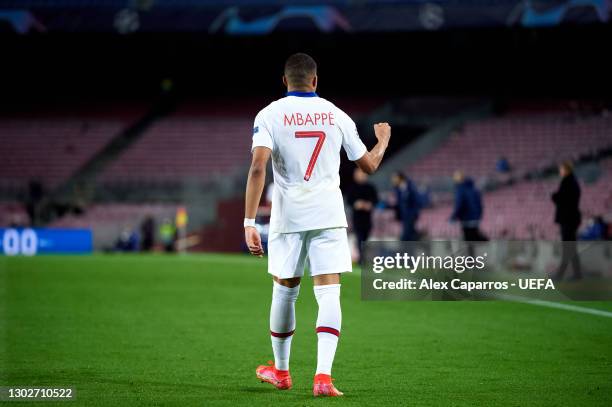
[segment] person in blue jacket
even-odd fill
[[[579,238],[581,240],[587,240],[591,241],[600,240],[608,240],[608,225],[605,221],[602,216],[595,216],[591,219],[590,219],[585,230],[580,233]]]
[[[453,176],[455,184],[455,191],[454,208],[450,220],[452,222],[460,222],[462,229],[464,241],[483,241],[488,240],[480,231],[479,227],[483,214],[483,208],[481,196],[472,179],[464,176],[463,172],[456,171]]]
[[[392,183],[394,187],[394,192],[396,196],[396,216],[402,223],[402,228],[401,241],[414,241],[418,240],[418,234],[416,230],[416,225],[422,205],[421,195],[412,181],[401,172],[397,172],[392,175]]]

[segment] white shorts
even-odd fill
[[[303,276],[305,266],[308,266],[311,276],[348,272],[352,272],[352,265],[346,227],[324,229],[292,233],[270,233],[268,239],[268,273],[283,279]]]

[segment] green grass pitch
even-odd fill
[[[254,367],[271,359],[268,318],[272,282],[266,272],[265,260],[239,255],[96,255],[83,257],[0,258],[0,385],[77,387],[76,402],[5,403],[10,405],[139,406],[278,406],[282,405],[319,406],[330,404],[348,406],[612,406],[612,318],[509,302],[361,302],[358,273],[343,277],[342,295],[343,313],[342,333],[334,367],[335,384],[347,395],[342,399],[313,399],[311,389],[316,359],[316,337],[314,331],[316,310],[311,281],[304,280],[297,306],[297,328],[293,343],[291,365],[294,389],[282,392],[255,380]],[[590,303],[580,305],[612,310],[612,303]]]

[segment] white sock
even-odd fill
[[[314,286],[314,293],[319,306],[319,310],[316,325],[316,330],[318,338],[318,349],[316,374],[322,374],[331,375],[332,366],[340,333],[342,317],[340,303],[340,284],[332,284],[330,285]]]
[[[291,343],[295,327],[295,303],[299,293],[299,285],[292,288],[286,287],[274,282],[270,315],[270,323],[271,339],[275,362],[276,369],[281,370],[289,370],[289,364]]]

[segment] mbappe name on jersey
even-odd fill
[[[318,125],[322,126],[327,125],[334,126],[334,112],[328,112],[326,113],[322,112],[320,113],[293,113],[290,115],[284,114],[283,125],[286,126],[295,126],[312,125],[316,126]]]

